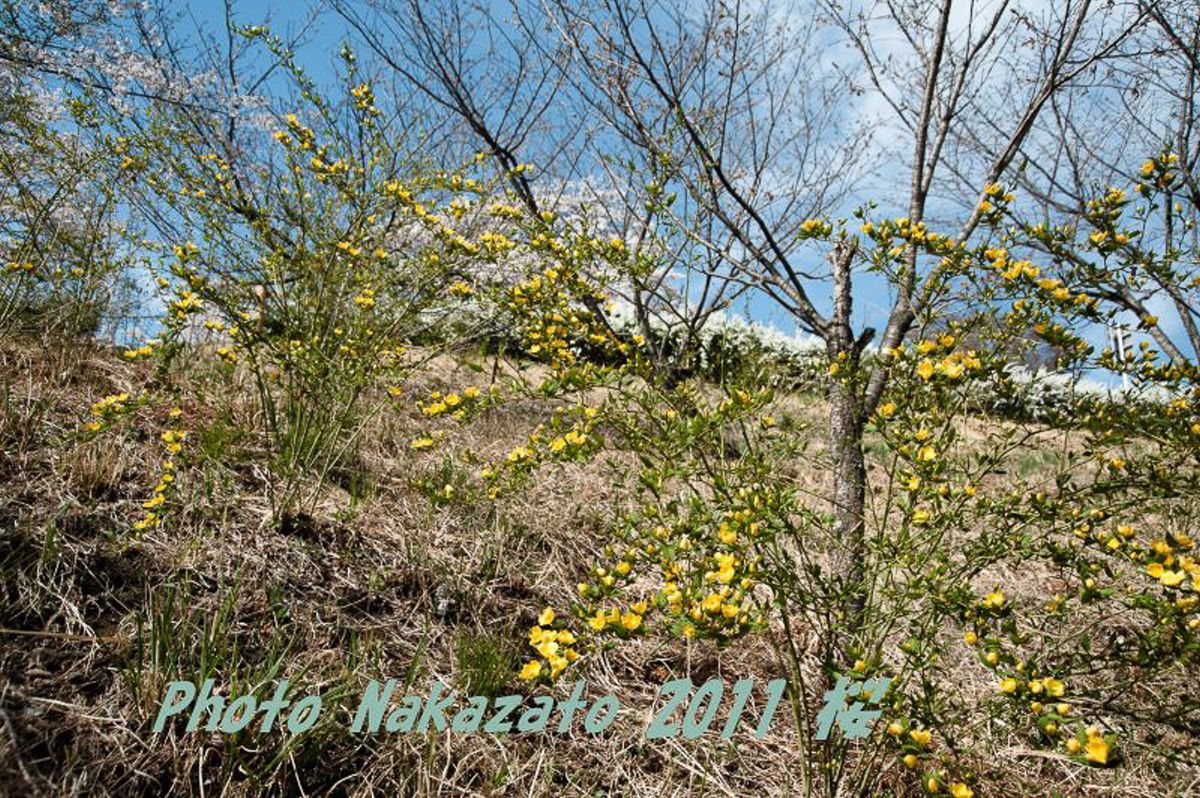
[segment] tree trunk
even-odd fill
[[[836,548],[834,552],[834,588],[842,597],[839,621],[841,639],[847,644],[861,623],[866,597],[865,559],[866,555],[865,512],[866,472],[863,444],[864,421],[861,398],[854,380],[834,380],[829,390],[830,412],[830,449],[833,467],[833,530]],[[847,645],[840,645],[840,649],[844,652]]]

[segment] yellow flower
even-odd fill
[[[918,745],[924,747],[928,746],[932,740],[932,733],[926,729],[914,729],[909,732],[909,736],[912,741]]]
[[[882,418],[889,418],[895,413],[896,407],[893,402],[887,402],[879,406],[878,413]]]
[[[998,589],[986,595],[982,602],[984,607],[990,609],[998,609],[1002,607],[1006,600],[1002,591]]]
[[[423,437],[414,440],[411,442],[410,447],[415,450],[421,450],[433,446],[434,442],[432,438],[427,437]]]
[[[928,359],[923,359],[918,365],[916,372],[923,380],[929,380],[932,376],[934,372],[934,365],[932,361]]]
[[[892,721],[887,728],[887,733],[891,736],[898,736],[903,733],[904,727],[900,722]]]
[[[519,675],[522,680],[529,681],[537,679],[540,675],[542,671],[542,663],[538,660],[531,660],[522,667]]]
[[[1169,587],[1174,587],[1179,585],[1184,579],[1186,575],[1184,571],[1180,570],[1181,571],[1168,571],[1163,573],[1159,579],[1162,584]]]
[[[1057,698],[1064,695],[1066,686],[1064,682],[1058,679],[1052,677],[1048,677],[1040,681],[1045,691],[1046,695]]]
[[[961,361],[945,359],[938,364],[943,374],[950,379],[955,380],[961,377],[964,372],[964,367]]]
[[[635,613],[625,613],[621,618],[621,623],[624,628],[630,631],[635,631],[642,625],[642,616]]]
[[[929,511],[922,508],[923,509],[918,509],[913,512],[911,518],[913,524],[919,526],[925,525],[930,521],[931,515]]]
[[[555,613],[553,609],[547,606],[539,615],[537,621],[540,626],[549,626],[555,621]]]
[[[829,235],[827,234],[832,231],[832,226],[818,219],[808,219],[800,224],[800,231],[803,236]]]
[[[973,798],[973,790],[965,784],[960,782],[955,782],[950,785],[949,789],[950,793],[953,798]]]
[[[910,753],[903,757],[902,761],[905,766],[910,769],[915,769],[919,761],[915,755]]]
[[[1010,694],[1015,693],[1019,686],[1018,681],[1014,678],[1009,677],[1002,679],[998,686],[998,690],[1003,693]]]
[[[507,456],[507,460],[512,463],[516,463],[521,461],[530,459],[534,453],[529,448],[522,446],[513,449]]]
[[[1092,727],[1087,730],[1086,756],[1087,761],[1099,764],[1107,764],[1110,747],[1100,732],[1096,728]]]
[[[978,637],[976,633],[972,630],[968,630],[964,635],[964,641],[969,645],[975,645],[978,641]]]

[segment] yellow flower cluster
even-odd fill
[[[976,350],[957,350],[958,337],[950,333],[944,333],[936,337],[919,341],[913,346],[911,356],[908,347],[903,346],[885,351],[884,356],[896,361],[908,360],[912,365],[913,373],[924,382],[929,382],[939,377],[949,382],[960,380],[964,375],[983,369],[983,363]],[[885,403],[877,412],[885,419],[895,412],[895,403]]]
[[[94,403],[91,407],[92,419],[83,425],[83,429],[89,432],[97,432],[110,420],[124,413],[131,396],[125,391],[120,393],[106,396]]]
[[[469,411],[477,406],[484,394],[476,386],[469,386],[460,392],[452,392],[444,394],[440,391],[431,392],[427,403],[420,406],[421,412],[426,416],[435,417],[447,414],[457,420],[465,419]],[[489,395],[495,395],[497,391],[494,386]]]
[[[1149,548],[1149,561],[1145,567],[1145,572],[1165,587],[1180,591],[1189,591],[1189,584],[1186,580],[1191,577],[1190,590],[1193,594],[1200,593],[1200,563],[1189,553],[1194,545],[1193,539],[1184,533],[1175,533],[1170,539],[1160,538],[1152,541]],[[1195,595],[1180,598],[1183,607],[1195,607],[1197,599]]]
[[[1130,238],[1138,235],[1137,231],[1124,231],[1117,228],[1123,209],[1129,202],[1125,190],[1111,186],[1102,197],[1091,199],[1086,203],[1085,217],[1095,229],[1088,237],[1090,244],[1102,255],[1107,256],[1129,242]]]
[[[886,734],[898,751],[898,756],[903,765],[910,770],[916,770],[922,761],[931,757],[933,742],[933,734],[929,729],[921,727],[910,727],[905,719],[891,721],[886,728]],[[922,786],[931,794],[941,794],[944,790],[953,798],[972,798],[974,792],[965,782],[951,781],[945,770],[932,770],[925,773],[922,779]]]
[[[502,233],[490,232],[491,231],[480,234],[479,241],[487,254],[493,256],[498,256],[507,253],[516,248],[517,244]]]
[[[582,608],[591,630],[628,634],[640,629],[648,603],[638,602],[625,612],[602,602],[631,582],[641,566],[657,569],[663,584],[655,603],[666,611],[670,628],[687,638],[701,636],[725,641],[741,636],[762,623],[761,611],[752,600],[761,558],[752,551],[768,537],[761,517],[766,505],[766,493],[752,488],[740,488],[733,504],[710,521],[661,518],[661,522],[649,525],[633,524],[628,531],[628,546],[618,555],[610,546],[605,552],[616,561],[611,567],[594,566],[591,570],[592,581],[580,583],[577,590],[585,603]],[[658,508],[647,507],[648,521],[658,515]]]
[[[174,312],[176,318],[181,320],[186,318],[190,315],[200,311],[203,307],[203,302],[192,290],[184,289],[179,294],[177,299],[171,303],[171,308]]]
[[[1069,754],[1076,756],[1082,756],[1086,762],[1102,766],[1109,764],[1109,757],[1112,746],[1109,741],[1111,736],[1107,737],[1097,728],[1093,726],[1080,731],[1075,737],[1068,738],[1065,743],[1065,747]]]
[[[1073,705],[1063,700],[1068,688],[1066,680],[1053,676],[1040,675],[1036,664],[1004,649],[999,637],[989,635],[989,625],[994,622],[1016,642],[1021,636],[1009,622],[1009,602],[999,588],[982,597],[976,608],[966,614],[975,625],[964,634],[964,641],[972,647],[984,643],[981,659],[989,668],[999,671],[1001,664],[1008,665],[996,684],[996,691],[1033,718],[1044,740],[1064,745],[1070,755],[1079,755],[1082,761],[1100,765],[1110,764],[1109,753],[1115,742],[1115,735],[1102,735],[1094,728],[1082,729],[1075,720]],[[1055,611],[1066,599],[1057,595],[1048,609]],[[1088,589],[1096,590],[1095,580],[1087,579],[1094,584]]]
[[[577,429],[572,429],[565,434],[556,437],[549,443],[549,450],[553,453],[560,454],[569,449],[574,450],[581,449],[587,442],[588,438],[586,434]]]
[[[154,354],[155,348],[158,342],[150,342],[139,347],[127,349],[123,352],[123,356],[126,360],[133,361],[142,358],[149,357]]]
[[[802,240],[812,238],[826,238],[832,233],[833,227],[829,222],[817,219],[807,219],[800,224],[799,229],[799,236]]]
[[[504,304],[516,322],[527,352],[535,357],[544,358],[556,369],[565,369],[575,364],[578,357],[572,343],[583,339],[594,345],[612,345],[624,351],[626,345],[616,341],[608,330],[598,321],[594,312],[582,304],[599,299],[589,290],[581,294],[579,288],[584,284],[573,271],[563,267],[552,267],[510,288],[504,298]]]
[[[984,251],[984,256],[990,263],[990,267],[1005,281],[1011,283],[1022,283],[1027,290],[1033,290],[1042,302],[1056,306],[1092,308],[1097,307],[1098,301],[1083,291],[1074,292],[1060,279],[1041,276],[1041,269],[1028,260],[1012,260],[1006,248],[991,248]]]
[[[577,641],[575,635],[560,623],[556,624],[556,614],[552,608],[547,607],[539,614],[536,625],[530,629],[528,643],[540,657],[528,661],[519,672],[519,677],[526,681],[534,681],[545,675],[553,682],[569,665],[577,660],[579,655],[576,649],[572,647]]]
[[[1144,573],[1166,589],[1164,600],[1179,613],[1178,618],[1191,631],[1200,631],[1200,614],[1196,614],[1200,606],[1200,562],[1191,553],[1195,546],[1195,540],[1186,533],[1176,532],[1152,540],[1147,544],[1140,542],[1138,532],[1132,525],[1120,524],[1111,531],[1095,523],[1103,517],[1096,513],[1100,517],[1080,520],[1071,531],[1075,538],[1108,554],[1118,556],[1141,567]]]
[[[1015,200],[1015,194],[1005,191],[1003,186],[997,183],[991,183],[986,186],[983,193],[984,197],[979,204],[980,213],[986,215],[999,214],[1010,204]]]
[[[145,512],[141,518],[133,524],[133,530],[139,532],[162,525],[164,516],[163,507],[166,502],[168,494],[174,487],[177,467],[176,458],[181,451],[183,442],[187,436],[187,432],[179,429],[168,429],[161,434],[160,439],[164,446],[166,456],[161,462],[160,476],[151,497],[141,504]],[[172,419],[178,418],[181,414],[180,408],[174,408],[169,412]]]
[[[623,611],[617,607],[597,608],[587,620],[589,628],[595,632],[614,632],[622,636],[628,636],[638,632],[643,626],[644,618],[649,608],[648,602],[642,601],[630,606],[628,610]]]
[[[1137,192],[1146,197],[1154,190],[1165,190],[1171,187],[1179,173],[1177,169],[1178,157],[1175,153],[1164,151],[1157,156],[1144,162],[1139,173],[1140,181],[1136,188]]]
[[[595,451],[600,444],[600,440],[592,432],[599,414],[599,408],[580,406],[569,411],[576,417],[573,422],[567,418],[568,411],[562,408],[556,408],[547,431],[546,425],[539,425],[529,436],[525,444],[519,445],[510,450],[502,463],[490,465],[481,470],[480,476],[489,486],[487,491],[489,498],[495,499],[499,497],[505,479],[516,479],[528,475],[542,462],[574,460]],[[497,391],[493,390],[488,396],[495,397]]]
[[[370,309],[374,307],[376,302],[374,289],[364,288],[360,293],[353,298],[354,304],[364,309]]]
[[[369,83],[364,82],[355,86],[350,89],[350,93],[354,100],[354,105],[357,109],[366,111],[370,116],[377,116],[380,112],[374,104],[375,98],[371,87]]]
[[[495,203],[490,208],[490,213],[494,216],[500,218],[516,220],[521,219],[524,215],[522,208],[513,205],[501,203]]]

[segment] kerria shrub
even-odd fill
[[[201,406],[207,398],[184,395],[202,382],[180,376],[219,363],[215,399],[258,436],[266,459],[270,503],[276,522],[288,523],[311,512],[326,478],[353,459],[364,430],[380,408],[402,394],[407,377],[448,345],[443,335],[432,348],[430,331],[448,327],[458,298],[471,294],[480,252],[496,243],[470,241],[447,224],[454,219],[469,229],[469,214],[488,192],[488,186],[463,172],[433,169],[418,155],[420,143],[404,135],[412,120],[382,118],[371,83],[360,77],[352,51],[342,50],[344,96],[337,105],[325,99],[299,69],[281,41],[259,27],[242,33],[263,43],[292,79],[304,101],[295,110],[271,114],[230,142],[223,117],[198,115],[192,106],[150,105],[110,140],[123,165],[126,190],[158,205],[174,240],[162,249],[154,280],[164,312],[159,334],[124,351],[126,360],[155,359],[155,393],[98,406],[87,432],[96,434],[129,407],[152,399],[177,405],[163,439],[170,458],[134,529],[160,526],[170,510],[177,482],[176,456],[188,449],[187,419],[179,410],[191,401]],[[253,397],[249,408],[234,406],[246,393]]]
[[[985,193],[990,234],[978,243],[958,244],[901,220],[864,221],[860,231],[822,219],[809,224],[833,245],[852,239],[873,258],[886,259],[914,240],[935,241],[945,273],[970,289],[932,297],[915,339],[875,355],[888,364],[888,384],[867,431],[871,447],[860,586],[848,586],[835,567],[843,546],[834,524],[835,497],[810,475],[829,472],[829,453],[810,446],[768,369],[735,370],[719,383],[662,381],[638,336],[622,336],[603,314],[605,288],[581,276],[600,273],[591,258],[619,268],[623,250],[564,224],[520,215],[506,233],[515,247],[547,256],[524,280],[487,295],[545,367],[545,377],[513,383],[508,396],[540,397],[552,410],[521,444],[452,488],[497,501],[562,463],[633,454],[610,472],[615,506],[626,507],[595,542],[598,560],[578,576],[575,597],[540,612],[520,677],[547,686],[623,640],[650,635],[732,646],[763,632],[787,666],[806,794],[868,794],[886,784],[908,783],[932,793],[971,796],[1000,745],[1019,743],[1052,751],[1081,768],[1115,768],[1132,759],[1167,769],[1194,744],[1200,709],[1188,686],[1200,649],[1200,571],[1194,536],[1200,499],[1192,489],[1200,460],[1200,404],[1193,366],[1141,369],[1134,377],[1169,394],[1169,404],[1088,402],[999,422],[980,419],[981,395],[1012,379],[1011,354],[1030,333],[1058,348],[1068,372],[1112,366],[1111,353],[1094,351],[1083,334],[1106,320],[1103,304],[1087,291],[1018,256],[1018,232],[1003,226],[1011,194],[991,185]],[[883,716],[865,741],[817,740],[814,722],[824,691],[842,674],[861,681],[887,677]],[[476,414],[461,412],[459,393],[438,393],[419,405],[434,422],[412,448],[428,454]],[[824,362],[824,378],[853,387],[865,370],[839,358]],[[610,358],[584,358],[587,347],[600,347]]]

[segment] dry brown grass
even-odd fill
[[[410,677],[417,695],[439,678],[463,694],[464,663],[457,653],[463,640],[491,640],[507,673],[517,668],[524,634],[543,605],[565,606],[586,567],[595,560],[617,499],[602,462],[556,467],[530,489],[492,506],[459,502],[435,508],[412,484],[438,458],[413,456],[407,444],[421,423],[408,404],[378,419],[359,458],[371,488],[353,501],[344,486],[328,485],[313,517],[282,531],[271,523],[261,470],[251,459],[202,460],[181,483],[183,510],[170,525],[136,540],[126,533],[154,476],[162,409],[142,408],[120,433],[82,444],[70,436],[96,398],[137,385],[144,375],[97,349],[63,360],[20,345],[3,347],[0,384],[8,388],[0,469],[0,564],[4,594],[0,625],[0,795],[473,795],[784,796],[796,793],[800,770],[790,724],[782,708],[765,740],[740,733],[731,745],[711,733],[695,741],[643,739],[659,684],[671,677],[769,680],[786,674],[766,634],[725,652],[706,644],[639,640],[596,655],[583,671],[591,694],[615,693],[624,710],[604,735],[349,735],[349,713],[369,678]],[[233,740],[218,734],[184,734],[178,726],[157,737],[148,732],[166,683],[198,668],[208,639],[218,672],[263,678],[273,663],[308,692],[348,693],[336,710],[327,697],[325,723],[288,750],[281,734]],[[1101,772],[1079,767],[1060,755],[1030,750],[1002,726],[969,730],[999,753],[973,764],[994,795],[1200,795],[1200,776],[1163,782],[1144,770]],[[493,457],[516,444],[546,409],[529,402],[491,413],[456,444]],[[253,441],[229,442],[216,410],[187,406],[189,426],[221,451],[253,446]],[[788,408],[812,430],[817,454],[824,421],[821,403],[796,397]],[[986,693],[990,676],[963,650],[960,686],[967,696]],[[463,378],[452,361],[435,363],[413,393]],[[1043,574],[1005,574],[1014,590],[1044,595]],[[885,781],[898,795],[917,794],[910,778],[894,768]],[[796,477],[818,490],[824,476],[814,464],[796,463]]]

